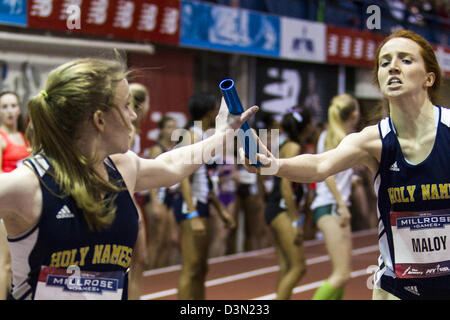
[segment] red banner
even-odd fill
[[[346,28],[327,26],[327,63],[372,67],[374,62],[376,51],[379,44],[384,38],[384,36],[369,32],[360,31]]]
[[[450,78],[450,47],[448,47],[433,45],[433,49],[435,50],[435,53],[439,63],[442,73],[444,77]]]
[[[30,0],[28,7],[28,27],[85,34],[112,36],[113,37],[175,44],[179,44],[180,12],[180,0],[119,0],[115,1],[103,0]]]
[[[158,48],[152,56],[135,53],[129,53],[128,58],[128,64],[130,68],[137,71],[130,82],[139,82],[148,88],[150,99],[150,110],[146,117],[142,120],[140,131],[141,140],[141,152],[150,147],[157,138],[159,131],[156,125],[163,116],[169,116],[177,120],[178,126],[182,127],[189,118],[187,105],[194,89],[194,57],[190,51],[186,50],[176,50],[168,48]]]

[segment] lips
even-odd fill
[[[399,78],[395,77],[391,77],[391,79],[390,77],[387,84],[390,85],[402,84],[401,80]]]

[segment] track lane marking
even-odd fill
[[[247,258],[262,255],[273,253],[275,251],[274,247],[269,247],[271,248],[266,248],[252,251],[239,253],[218,257],[208,259],[208,264],[210,265],[218,263],[225,262]],[[170,266],[156,269],[151,269],[143,272],[143,276],[146,277],[173,272],[181,270],[181,265],[174,265]],[[352,239],[367,236],[376,234],[378,231],[378,229],[371,229],[359,231],[352,233]],[[304,242],[304,247],[309,247],[317,245],[324,244],[324,240],[315,240],[309,240]]]
[[[291,294],[295,294],[315,289],[323,285],[326,279],[314,282],[300,286],[294,288]],[[350,277],[353,278],[359,277],[365,275],[370,275],[371,273],[367,271],[369,270],[367,268],[363,269],[362,269],[351,272]],[[251,299],[249,300],[272,300],[276,298],[276,293],[272,293],[267,295]]]
[[[274,272],[278,272],[280,266],[276,265],[246,272],[210,280],[205,282],[205,287],[215,286],[239,280],[241,280]],[[177,288],[174,288],[166,290],[160,291],[154,293],[143,295],[139,298],[142,300],[150,300],[172,295],[177,294]],[[378,251],[378,245],[374,245],[365,247],[352,250],[352,256],[355,256],[372,252]],[[314,258],[307,259],[306,264],[309,265],[326,262],[330,260],[329,255],[325,255]]]

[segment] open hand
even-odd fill
[[[236,222],[233,216],[229,214],[227,210],[223,209],[222,214],[222,218],[226,228],[231,229],[235,229],[236,227]]]
[[[195,217],[191,219],[190,220],[190,224],[194,234],[203,235],[206,231],[206,227],[204,219],[202,219],[199,217]]]
[[[347,206],[345,205],[340,205],[337,210],[339,214],[340,226],[343,228],[349,225],[350,223],[351,218],[351,214]]]
[[[217,133],[222,133],[226,134],[228,129],[234,131],[240,128],[242,124],[255,114],[259,109],[260,107],[254,106],[246,110],[240,115],[234,115],[230,114],[224,98],[222,96],[220,108],[215,122],[216,124],[215,128]]]

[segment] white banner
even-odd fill
[[[23,110],[25,113],[28,100],[38,93],[44,88],[49,72],[57,66],[70,60],[69,58],[56,57],[31,54],[23,54],[2,52],[0,55],[0,69],[1,73],[0,82],[0,91],[14,91],[19,95]]]
[[[304,20],[282,17],[281,20],[281,57],[284,58],[294,60],[318,62],[326,62],[326,24],[315,22],[309,22]]]

